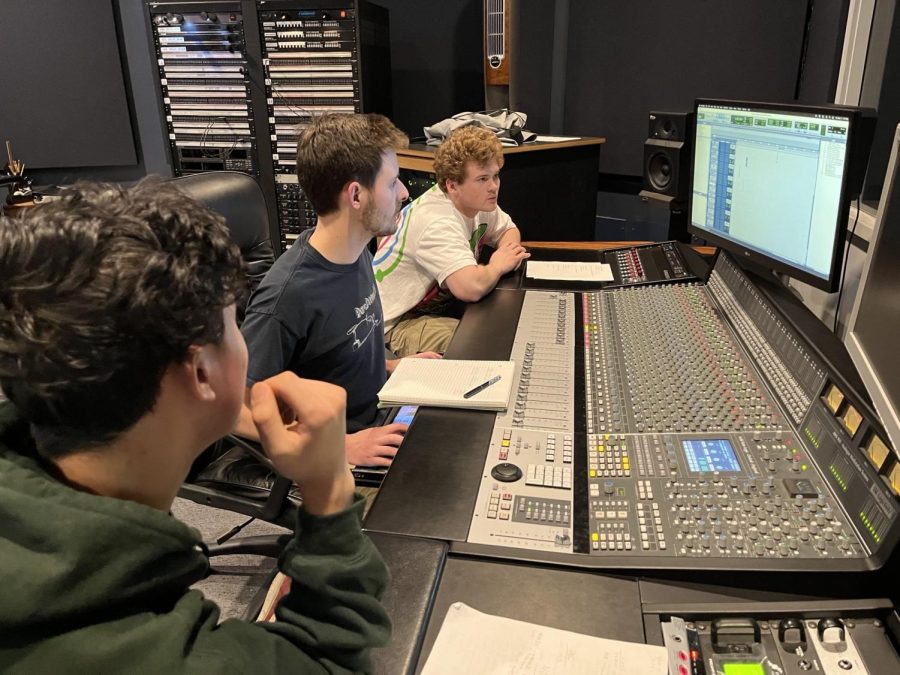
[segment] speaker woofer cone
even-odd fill
[[[651,155],[648,160],[646,170],[646,175],[651,186],[657,191],[664,192],[668,189],[672,181],[673,175],[673,167],[669,156],[662,152],[656,152]]]

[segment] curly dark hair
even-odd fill
[[[186,357],[191,345],[219,342],[224,332],[223,308],[243,301],[246,283],[242,260],[222,217],[191,200],[172,185],[151,176],[130,188],[109,184],[81,183],[62,199],[28,209],[24,217],[0,221],[0,387],[30,424],[40,453],[49,459],[108,442],[134,424],[155,405],[165,369]]]
[[[344,185],[354,180],[369,188],[373,185],[381,166],[383,153],[388,150],[399,150],[408,147],[408,137],[398,129],[384,116],[376,114],[327,114],[314,118],[299,134],[297,150],[297,170],[299,183],[318,214],[325,215],[337,210],[339,195]]]

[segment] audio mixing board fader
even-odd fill
[[[513,398],[510,408],[497,416],[470,534],[470,541],[499,545],[523,545],[541,550],[573,550],[572,507],[576,447],[574,434],[575,416],[574,395],[571,385],[574,378],[574,343],[575,307],[572,293],[528,293],[522,306],[520,326],[509,357],[516,365]],[[504,465],[515,466],[519,471],[505,472],[496,468]],[[518,483],[515,490],[505,488],[513,479]]]
[[[825,365],[767,303],[754,286],[727,256],[721,256],[709,282],[627,287],[587,293],[526,292],[511,357],[517,364],[516,399],[509,411],[497,417],[468,539],[468,543],[570,553],[663,567],[680,558],[702,566],[779,569],[868,569],[873,553],[883,545],[889,550],[898,537],[898,497],[878,473],[882,442],[859,442],[870,434],[858,413],[836,398]]]

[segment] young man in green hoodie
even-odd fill
[[[245,283],[240,258],[221,217],[189,200],[169,184],[145,180],[129,190],[109,185],[82,185],[75,195],[31,209],[26,218],[0,222],[0,385],[9,402],[0,402],[0,666],[2,673],[354,672],[371,670],[367,648],[387,642],[390,623],[378,599],[387,582],[387,570],[373,545],[360,531],[362,501],[353,495],[353,479],[344,457],[346,393],[338,387],[285,373],[254,385],[249,406],[264,447],[280,473],[296,482],[304,496],[294,535],[278,564],[296,582],[276,610],[277,621],[262,625],[219,619],[218,608],[189,586],[206,575],[209,566],[198,533],[169,515],[171,504],[198,453],[233,427],[244,399],[247,351],[234,317]]]

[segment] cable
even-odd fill
[[[832,333],[837,334],[839,312],[846,280],[846,270],[849,257],[849,254],[859,217],[861,194],[856,198],[856,215],[848,237],[841,273],[841,279],[835,311]]]
[[[238,141],[237,136],[241,134],[234,129],[230,118],[223,116],[215,116],[210,119],[201,136],[199,147],[200,147],[201,155],[205,158],[220,159],[224,161],[230,158],[235,148]],[[209,142],[209,133],[217,122],[224,123],[233,136],[231,146],[227,148],[207,148],[206,143]]]

